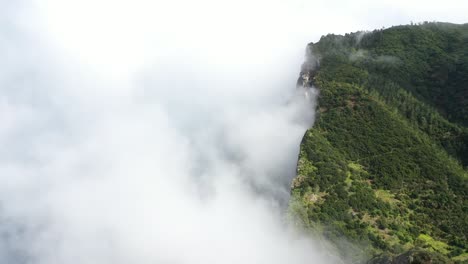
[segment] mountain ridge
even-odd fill
[[[468,166],[468,129],[466,125],[468,86],[468,24],[424,23],[416,25],[399,26],[370,32],[323,36],[318,43],[310,43],[298,83],[308,86],[315,86],[320,90],[316,123],[305,134],[301,144],[296,177],[292,183],[290,209],[301,225],[319,232],[344,250],[339,241],[345,239],[355,244],[350,258],[362,260],[364,256],[383,254],[398,255],[418,248],[430,254],[437,254],[442,257],[429,257],[427,261],[436,259],[441,263],[468,262],[467,222]]]

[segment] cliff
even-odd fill
[[[320,91],[316,123],[306,133],[302,141],[297,169],[297,176],[292,183],[290,210],[301,225],[319,232],[335,244],[342,254],[352,259],[361,260],[384,253],[389,255],[386,262],[371,263],[439,263],[466,262],[468,258],[468,173],[466,168],[468,159],[468,24],[426,23],[418,25],[399,26],[383,30],[323,36],[318,43],[308,45],[308,55],[299,79],[305,84],[312,82]],[[412,258],[395,257],[417,247],[424,252],[443,257],[417,262]]]

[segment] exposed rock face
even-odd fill
[[[312,47],[313,43],[311,43],[307,46],[306,50],[306,54],[305,61],[302,65],[300,75],[297,82],[297,88],[301,87],[308,88],[314,86],[315,76],[319,67],[319,60],[312,52]]]

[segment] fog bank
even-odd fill
[[[49,1],[8,4],[2,32],[2,65],[0,105],[3,121],[0,127],[0,141],[4,147],[0,154],[0,216],[1,222],[0,261],[10,263],[284,263],[327,262],[330,257],[318,252],[319,244],[290,230],[285,223],[283,211],[289,192],[289,182],[293,176],[300,138],[313,119],[314,102],[305,98],[302,91],[296,91],[295,84],[302,58],[303,47],[291,54],[292,48],[274,50],[281,45],[269,36],[260,40],[254,31],[245,32],[252,36],[230,35],[236,28],[205,30],[219,14],[213,14],[209,21],[190,20],[178,5],[191,6],[188,2],[164,5],[145,2],[101,1]]]

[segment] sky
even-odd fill
[[[467,2],[462,0],[432,1],[359,1],[245,0],[229,1],[201,0],[197,1],[101,0],[0,0],[0,157],[0,263],[72,264],[141,263],[347,263],[321,239],[287,224],[284,211],[289,197],[289,183],[294,176],[299,144],[304,133],[313,123],[317,91],[310,91],[310,97],[295,88],[307,43],[319,41],[321,35],[376,29],[414,22],[439,21],[466,23]]]

